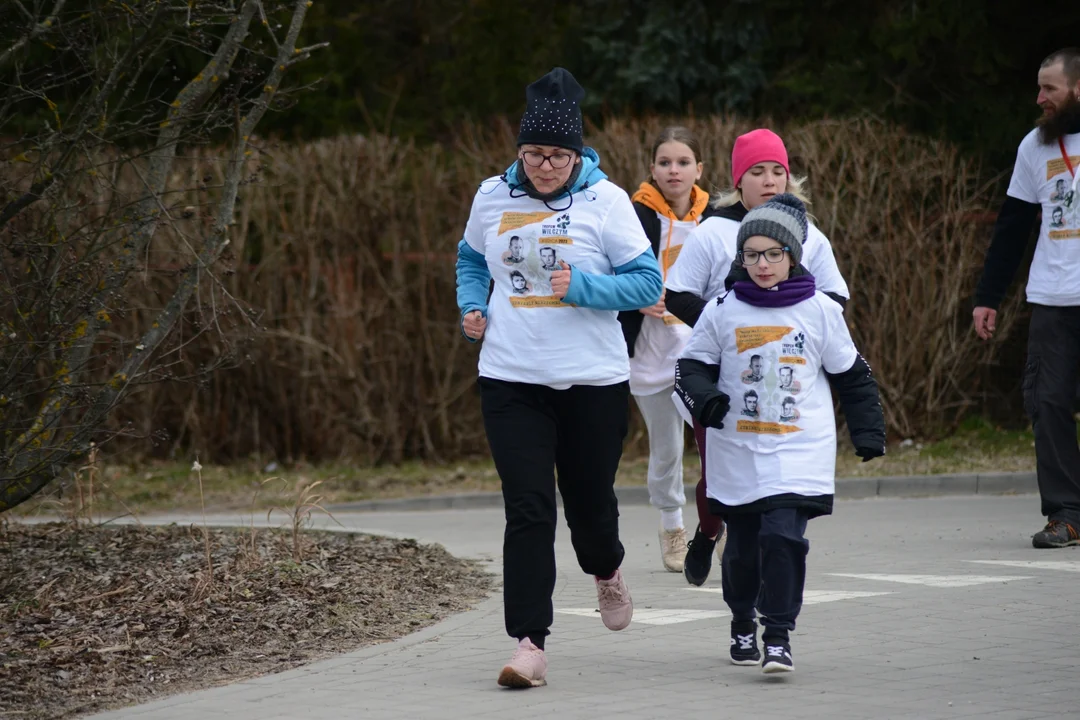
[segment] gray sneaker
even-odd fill
[[[1051,519],[1042,531],[1035,533],[1032,538],[1033,547],[1041,549],[1054,548],[1059,548],[1076,545],[1080,545],[1080,533],[1070,524],[1063,521]]]

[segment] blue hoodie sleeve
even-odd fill
[[[663,279],[657,259],[650,247],[628,263],[615,267],[613,276],[585,273],[573,267],[569,288],[563,302],[581,307],[602,310],[635,310],[653,305],[659,301],[663,290]]]
[[[456,269],[457,302],[460,310],[459,321],[468,313],[478,309],[486,318],[487,312],[487,299],[491,277],[485,256],[475,250],[463,239],[459,242]],[[471,342],[477,341],[464,335],[463,330],[461,335]]]

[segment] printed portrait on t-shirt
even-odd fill
[[[741,415],[752,418],[756,418],[759,416],[758,403],[759,399],[756,390],[750,390],[745,392],[743,397],[744,407],[741,412]]]
[[[761,355],[757,354],[751,356],[748,369],[742,372],[741,377],[743,383],[748,384],[760,383],[763,379],[763,359]]]
[[[1065,226],[1064,217],[1064,212],[1062,206],[1057,206],[1052,209],[1050,227],[1053,228],[1061,228]]]
[[[524,250],[524,242],[521,237],[517,235],[512,235],[509,240],[509,249],[502,254],[502,259],[505,264],[510,265],[515,265],[525,261]]]
[[[1067,192],[1067,181],[1063,178],[1058,178],[1055,183],[1054,190],[1050,193],[1049,201],[1053,203],[1063,202],[1066,198]]]
[[[547,246],[542,246],[539,251],[541,262],[541,270],[548,272],[553,272],[559,269],[556,252],[555,248]]]
[[[782,401],[779,422],[791,423],[797,421],[800,416],[799,412],[796,407],[796,402],[795,398],[791,396],[787,396]]]
[[[521,272],[514,270],[510,274],[512,289],[513,293],[523,295],[529,292],[531,288],[525,277]]]
[[[792,395],[798,394],[801,389],[800,382],[794,379],[794,368],[790,366],[781,366],[778,371],[779,379],[778,388],[783,391]]]

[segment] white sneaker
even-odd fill
[[[684,528],[668,531],[661,528],[658,533],[663,565],[668,572],[679,573],[683,572],[685,559],[687,551],[687,540],[686,533]]]

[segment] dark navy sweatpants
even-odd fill
[[[755,620],[755,612],[761,616],[764,640],[787,641],[789,632],[795,628],[795,621],[801,609],[805,581],[806,559],[810,544],[804,537],[808,519],[807,511],[799,508],[776,508],[760,513],[743,514],[731,513],[726,516],[728,537],[722,560],[723,597],[733,614],[733,623]]]

